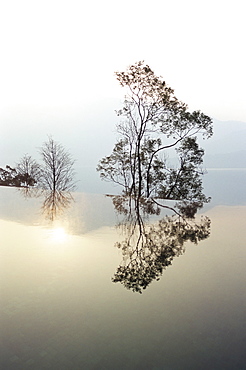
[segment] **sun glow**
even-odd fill
[[[60,227],[55,227],[57,228],[53,228],[50,232],[50,238],[52,242],[61,243],[67,242],[66,241],[68,236],[64,228]]]

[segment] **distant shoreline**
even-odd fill
[[[219,168],[214,167],[212,168],[211,166],[210,168],[206,168],[207,171],[213,171],[217,170],[221,171],[219,170],[223,171],[227,170],[229,171],[233,170],[234,171],[246,171],[246,170],[245,166],[244,168],[239,168],[235,167],[233,168],[227,167],[229,168],[223,167],[217,167]]]

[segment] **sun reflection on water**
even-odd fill
[[[62,227],[55,227],[49,231],[50,239],[50,241],[57,243],[63,243],[67,241],[68,237],[68,236],[64,228]]]

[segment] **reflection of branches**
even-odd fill
[[[106,195],[112,198],[112,201],[114,206],[117,213],[125,215],[127,218],[131,219],[132,215],[134,215],[134,210],[136,214],[141,209],[143,216],[152,215],[159,215],[161,208],[160,210],[161,205],[149,198],[146,198],[142,197],[136,198],[125,196],[116,196]]]
[[[68,192],[56,191],[50,191],[52,192],[48,192],[42,206],[43,213],[44,213],[46,218],[52,221],[68,207],[73,199],[72,195]]]
[[[43,195],[44,191],[38,188],[32,187],[25,186],[27,187],[22,187],[18,189],[18,190],[24,198],[37,198]]]
[[[65,209],[70,205],[71,201],[73,201],[73,198],[70,192],[60,191],[46,191],[35,188],[26,187],[24,188],[19,189],[19,190],[24,197],[27,198],[33,198],[33,197],[37,198],[43,196],[44,196],[44,199],[42,207],[43,214],[44,214],[46,218],[52,221],[59,215],[62,214]]]
[[[132,206],[127,214],[127,207],[124,208],[123,214],[127,216],[121,224],[127,236],[123,242],[117,242],[116,246],[122,250],[123,262],[118,268],[112,280],[114,282],[121,282],[126,288],[136,292],[142,293],[142,289],[145,289],[154,280],[159,280],[164,268],[172,264],[173,259],[181,254],[185,252],[184,243],[189,241],[195,244],[209,236],[210,232],[210,220],[206,217],[202,217],[199,223],[192,218],[188,218],[184,208],[181,214],[182,208],[177,211],[173,208],[165,206],[165,208],[174,211],[173,215],[164,217],[156,224],[146,224],[141,213],[141,204],[144,204],[144,211],[146,216],[146,204],[143,200],[135,200],[133,208]],[[123,201],[122,199],[113,199],[114,204],[121,210]],[[150,209],[159,212],[161,205],[152,202]],[[133,201],[128,199],[126,204],[130,204]],[[193,205],[187,204],[191,209]],[[194,203],[192,208],[195,209]],[[147,205],[151,201],[148,200]]]

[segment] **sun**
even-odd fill
[[[67,237],[67,235],[65,229],[61,227],[57,227],[55,228],[54,228],[50,231],[51,239],[53,242],[62,243],[66,241]]]

